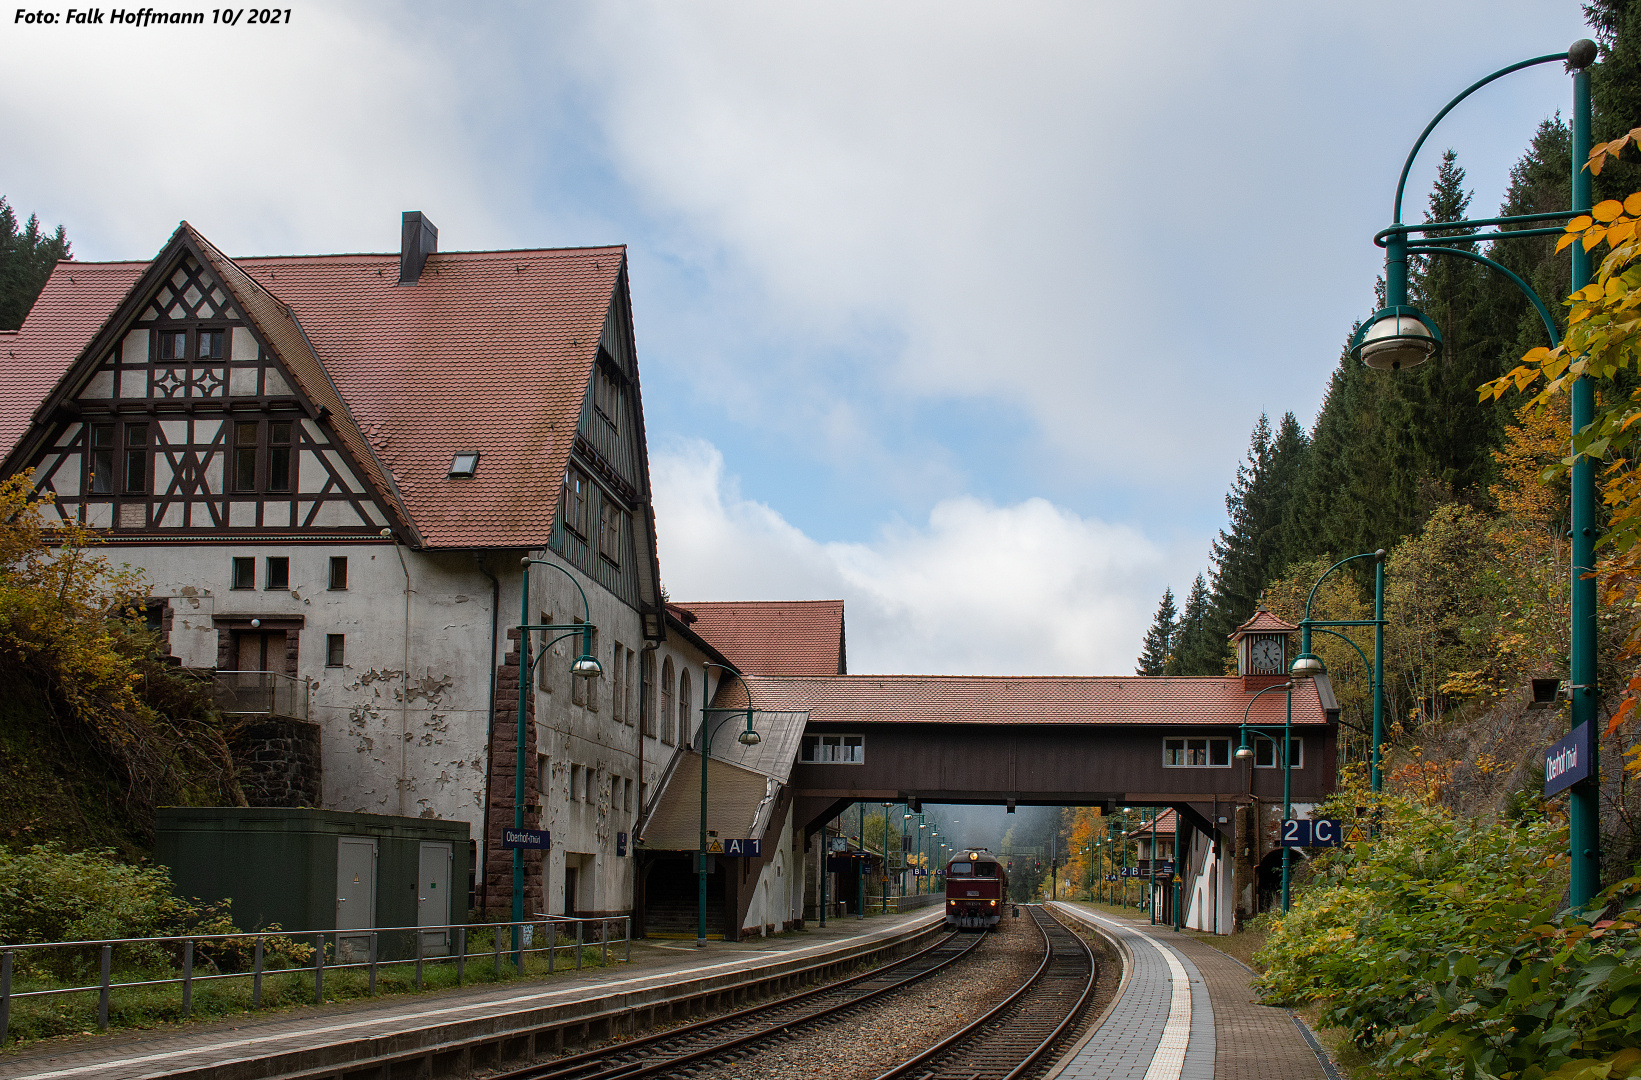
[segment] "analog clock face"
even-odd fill
[[[1259,637],[1250,642],[1250,671],[1254,674],[1281,674],[1284,657],[1284,645],[1281,639],[1276,637]]]

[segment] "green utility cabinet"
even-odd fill
[[[231,900],[233,922],[243,930],[256,930],[277,922],[285,932],[450,925],[467,921],[470,852],[468,823],[309,809],[214,807],[210,808],[161,808],[157,814],[156,861],[170,870],[177,895],[210,901]],[[439,952],[445,935],[424,935],[424,951]],[[384,953],[400,951],[384,943]]]

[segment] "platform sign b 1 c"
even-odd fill
[[[1545,775],[1544,796],[1551,796],[1589,777],[1591,756],[1590,724],[1580,724],[1571,734],[1550,746],[1545,753]]]

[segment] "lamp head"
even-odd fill
[[[1349,354],[1368,367],[1380,370],[1399,370],[1416,366],[1440,355],[1442,344],[1441,334],[1433,321],[1415,307],[1408,305],[1397,305],[1376,311],[1356,332],[1349,347]]]
[[[1579,39],[1570,46],[1567,56],[1567,64],[1569,69],[1573,71],[1580,71],[1588,67],[1596,61],[1598,54],[1598,47],[1595,42],[1588,39]]]
[[[1290,668],[1290,675],[1295,678],[1313,678],[1326,672],[1325,666],[1320,657],[1313,653],[1305,652],[1296,657]]]
[[[1254,755],[1253,750],[1244,742],[1235,752],[1234,757],[1238,760],[1246,760],[1251,759]]]
[[[740,732],[737,737],[739,742],[744,745],[751,746],[761,743],[761,737],[758,732],[750,728]]]
[[[571,664],[571,676],[587,679],[602,677],[602,669],[598,660],[590,655],[584,654]]]

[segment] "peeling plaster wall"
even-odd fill
[[[655,648],[649,703],[640,705],[643,639],[640,614],[595,582],[566,566],[585,593],[597,634],[595,649],[604,674],[590,694],[573,687],[569,667],[581,649],[579,635],[548,648],[531,680],[538,768],[545,755],[547,784],[539,796],[541,827],[551,831],[552,847],[546,860],[546,912],[564,913],[566,866],[578,868],[576,908],[582,914],[631,912],[637,844],[633,832],[645,804],[656,796],[657,784],[678,751],[678,672],[689,668],[692,698],[683,708],[690,735],[699,724],[704,655],[686,643],[672,638]],[[531,568],[531,620],[569,625],[583,616],[582,597],[567,574],[538,565]],[[616,646],[622,649],[623,684],[630,683],[630,704],[616,718]],[[673,690],[667,715],[662,716],[661,676],[666,659],[673,660]],[[504,624],[517,624],[518,576],[507,581],[512,607],[504,600]],[[642,737],[641,708],[655,710],[654,736]],[[617,855],[620,833],[627,834],[627,855]],[[707,693],[714,691],[721,672],[711,670]],[[510,792],[500,798],[511,808]],[[548,553],[554,565],[566,565]]]
[[[115,547],[115,560],[143,569],[151,584],[148,595],[167,598],[173,614],[169,647],[185,667],[218,668],[221,619],[300,620],[295,676],[311,680],[310,717],[320,728],[323,763],[322,808],[465,821],[481,835],[490,680],[491,585],[468,552],[430,553],[402,550],[411,577],[408,681],[405,677],[405,576],[393,544],[386,543],[306,544],[244,544]],[[289,589],[272,591],[263,588],[267,557],[289,558]],[[256,559],[257,589],[230,589],[234,557]],[[331,556],[348,558],[347,589],[328,589]],[[327,635],[344,634],[344,665],[327,667]]]
[[[764,843],[775,847],[776,854],[760,870],[742,927],[749,934],[771,934],[790,929],[803,918],[803,891],[804,859],[801,847],[795,844],[792,824],[794,815],[788,811],[778,837],[766,837]]]

